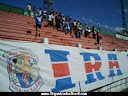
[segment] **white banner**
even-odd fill
[[[9,91],[16,92],[66,92],[86,92],[94,89],[108,84],[121,79],[128,77],[128,53],[126,52],[103,51],[95,50],[90,50],[79,48],[66,46],[52,45],[30,42],[23,41],[9,40],[5,40],[1,39],[0,42],[0,92],[11,92]]]

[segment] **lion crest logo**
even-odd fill
[[[9,83],[10,81],[9,89],[14,92],[37,92],[39,90],[43,83],[43,81],[39,73],[40,70],[38,66],[37,67],[38,62],[38,58],[35,54],[31,52],[26,50],[15,49],[10,51],[9,51],[4,54],[3,57],[7,58],[7,69],[9,76]]]

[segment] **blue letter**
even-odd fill
[[[96,70],[94,71],[98,71],[100,72],[96,72],[96,74],[99,80],[101,80],[105,79],[104,75],[103,77],[100,71],[100,68],[102,64],[101,63],[101,59],[99,55],[98,54],[88,53],[80,53],[81,56],[82,54],[85,62],[85,67],[87,75],[87,81],[85,81],[86,84],[93,83],[91,82],[96,82],[96,78],[95,80],[94,76],[92,72],[92,69]],[[94,65],[91,64],[91,60],[90,58],[91,56],[94,57],[95,61],[96,61]],[[89,60],[90,62],[88,62]]]
[[[117,56],[114,54],[108,54],[109,64],[109,73],[110,71],[109,77],[114,77],[115,75],[113,68],[115,66],[117,69],[118,67],[117,72],[117,76],[122,75],[122,73],[119,66],[117,59]],[[114,60],[114,64],[113,62]]]
[[[57,92],[68,89],[75,87],[75,84],[72,84],[71,75],[70,77],[70,72],[67,61],[68,61],[67,56],[69,53],[70,52],[64,51],[49,50],[45,50],[45,54],[46,53],[50,55],[50,58],[51,60],[54,73],[54,77],[56,80],[56,87],[51,90],[53,92]],[[69,77],[64,77],[67,76]]]

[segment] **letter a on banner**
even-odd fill
[[[122,73],[119,66],[116,54],[108,54],[109,64],[109,70],[110,74],[109,77],[114,77],[115,75],[113,67],[115,66],[117,70],[117,76],[122,75]]]
[[[101,59],[99,55],[98,54],[88,53],[80,53],[81,56],[82,54],[85,62],[85,66],[87,77],[87,81],[85,81],[85,84],[90,84],[88,83],[96,82],[96,78],[95,80],[94,76],[92,72],[92,68],[93,69],[98,72],[95,72],[99,80],[105,79],[104,75],[103,77],[100,71],[101,63]],[[91,55],[95,60],[96,61],[95,64],[92,65],[91,62],[91,58],[90,60]]]
[[[68,89],[75,87],[75,84],[72,84],[72,80],[71,79],[69,67],[67,61],[68,63],[67,55],[70,53],[66,51],[61,51],[49,50],[45,50],[45,53],[50,55],[51,63],[52,61],[52,66],[54,73],[54,77],[56,80],[56,87],[50,91],[55,92],[57,92]]]

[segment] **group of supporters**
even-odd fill
[[[67,34],[70,33],[71,37],[72,35],[72,38],[74,33],[76,38],[80,38],[84,35],[85,37],[94,38],[92,39],[97,39],[97,44],[100,44],[101,46],[101,40],[102,38],[100,34],[100,26],[97,30],[96,27],[93,25],[92,29],[87,23],[83,26],[80,22],[79,20],[72,20],[71,16],[66,16],[65,18],[64,14],[51,12],[51,13],[48,14],[46,11],[47,10],[42,11],[41,7],[37,13],[36,8],[34,5],[33,10],[36,23],[36,31],[37,29],[36,37],[37,35],[40,36],[42,21],[42,19],[44,19],[48,21],[48,25],[46,26],[51,27],[52,25],[55,30],[55,28],[59,31],[64,31],[66,35]],[[27,7],[28,7],[28,12],[30,17],[31,16],[30,11],[31,13],[30,7],[31,7],[30,3]],[[38,14],[38,15],[35,14],[39,13]],[[92,32],[92,37],[91,35]]]

